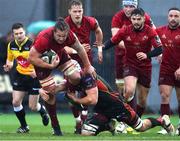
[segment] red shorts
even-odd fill
[[[126,50],[123,48],[116,47],[115,50],[115,64],[116,74],[116,78],[123,79],[123,63],[124,65],[123,61],[124,63],[125,54]]]
[[[132,66],[125,65],[124,70],[123,76],[125,77],[128,76],[133,76],[137,77],[138,81],[136,82],[147,88],[150,88],[151,78],[151,69],[146,70],[141,68],[132,67]]]
[[[34,69],[35,67],[35,71],[38,79],[41,80],[42,80],[46,78],[51,74],[52,70],[51,69],[36,67],[35,65]],[[61,50],[63,51],[58,52],[58,54],[60,61],[57,67],[55,68],[57,68],[61,65],[62,65],[71,59],[69,55],[67,54],[65,50]]]
[[[180,88],[180,81],[176,80],[174,74],[170,75],[172,74],[164,74],[160,73],[159,78],[159,85],[166,85],[175,86]]]

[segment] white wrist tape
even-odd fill
[[[102,46],[98,46],[98,52],[102,52]]]

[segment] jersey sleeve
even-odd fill
[[[111,24],[111,28],[117,28],[122,27],[120,20],[119,21],[120,17],[117,15],[119,14],[117,14],[113,16]]]
[[[42,36],[38,36],[34,42],[33,46],[38,52],[42,54],[44,52],[48,49],[48,45],[49,43],[47,38],[46,40],[46,38]]]
[[[90,75],[88,74],[86,75],[81,78],[81,82],[80,83],[81,85],[84,90],[88,90],[97,86],[96,84],[96,80]]]
[[[96,30],[99,25],[98,21],[93,17],[88,17],[90,25],[91,30]]]
[[[123,38],[125,35],[126,30],[124,26],[123,28],[119,29],[117,33],[111,38],[111,40],[113,44],[118,44],[122,39],[123,41]]]
[[[162,46],[162,44],[158,34],[157,34],[156,30],[152,29],[150,31],[150,35],[151,43],[154,48]]]
[[[145,14],[145,24],[146,24],[155,29],[156,29],[156,27],[153,22],[150,16],[146,13]]]
[[[10,48],[10,44],[12,43],[9,43],[7,49],[7,60],[11,62],[15,61],[14,60],[14,56]]]

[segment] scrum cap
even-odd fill
[[[136,0],[123,0],[122,2],[123,6],[127,5],[131,5],[137,7],[138,5],[138,1]]]

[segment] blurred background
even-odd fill
[[[11,39],[11,35],[10,30],[13,23],[18,22],[22,22],[27,28],[28,34],[32,33],[37,34],[41,28],[45,28],[54,24],[54,22],[58,16],[64,17],[68,16],[67,7],[69,0],[8,0],[0,0],[0,10],[1,8],[0,17],[0,80],[0,113],[12,112],[11,99],[11,94],[12,90],[11,85],[11,75],[4,72],[2,67],[5,63],[6,57],[7,42]],[[116,12],[122,8],[121,0],[82,0],[84,7],[84,15],[93,16],[98,20],[104,34],[104,41],[111,37],[111,21],[112,17]],[[156,26],[167,24],[167,13],[169,8],[174,7],[180,7],[180,0],[139,0],[139,7],[142,7],[151,17],[153,21]],[[160,107],[160,96],[158,86],[158,80],[159,66],[156,60],[154,58],[152,61],[153,65],[152,82],[150,92],[148,98],[148,107],[146,112],[159,113]],[[104,60],[103,64],[99,65],[96,60],[98,60],[94,57],[94,64],[96,71],[108,81],[115,90],[114,75],[114,54],[112,49],[104,54]],[[63,98],[63,94],[57,95],[58,106],[58,110],[65,112],[69,111],[66,103]],[[171,100],[171,108],[175,114],[177,110],[177,102],[174,90]],[[56,79],[61,79],[61,75],[55,71]],[[93,48],[93,53],[96,57],[97,50]],[[27,105],[27,97],[23,104]],[[94,37],[92,33],[92,40],[92,44],[94,41]]]

